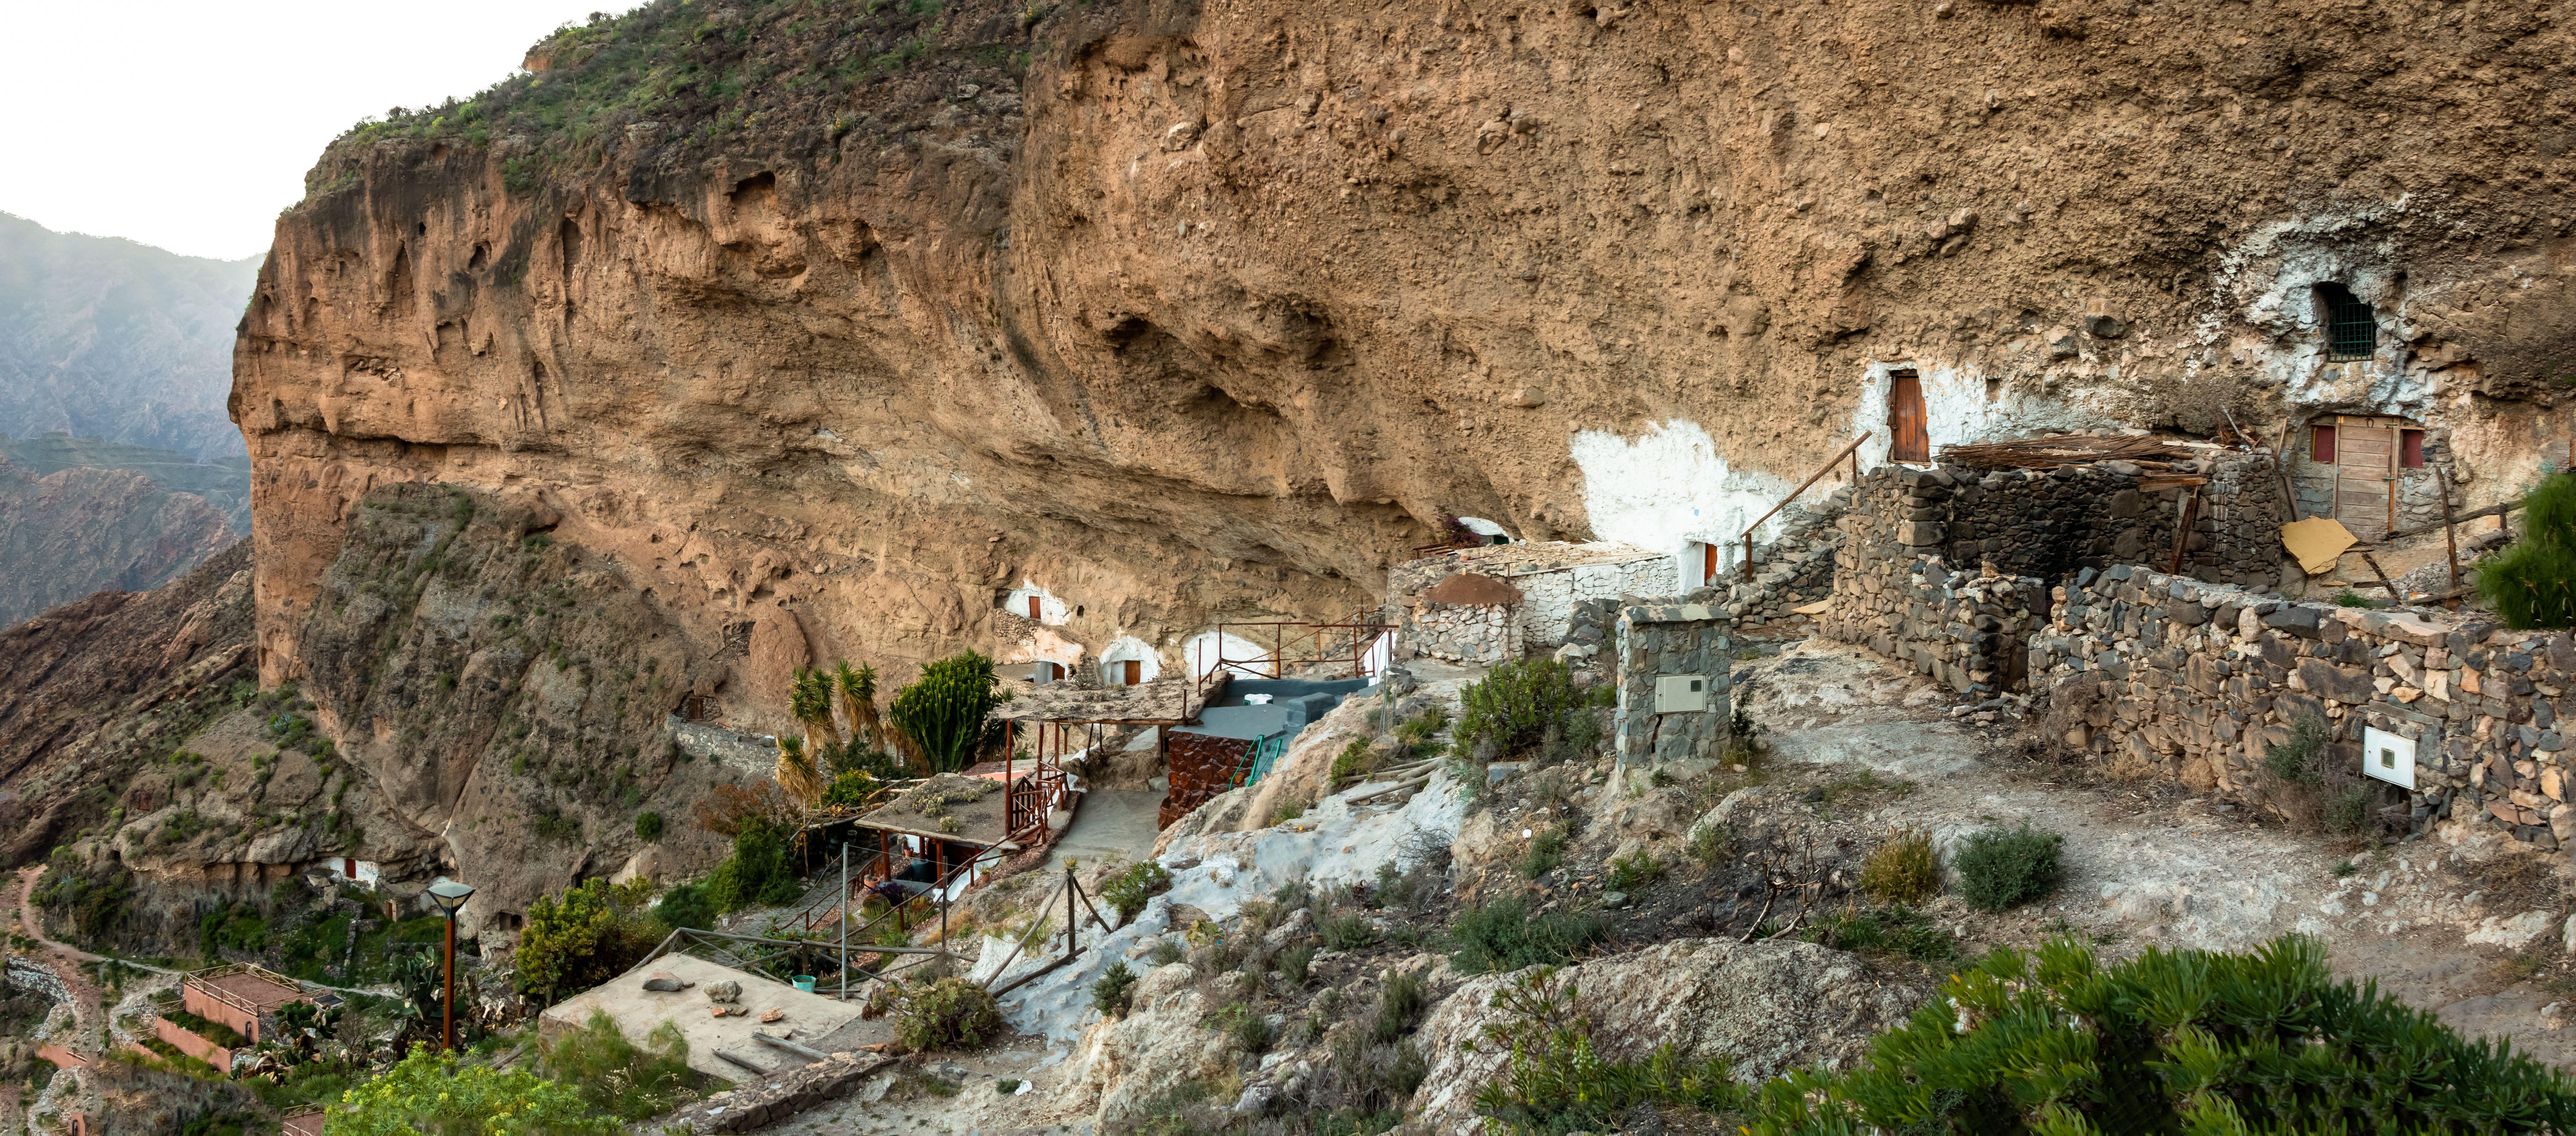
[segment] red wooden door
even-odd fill
[[[1032,620],[1040,620],[1040,597],[1031,596],[1027,600],[1027,617]]]
[[[1931,461],[1926,415],[1918,373],[1911,371],[1892,372],[1888,423],[1891,440],[1890,461],[1920,463]]]
[[[1713,582],[1718,577],[1718,545],[1712,542],[1704,545],[1703,585]]]
[[[1141,661],[1135,660],[1123,661],[1123,684],[1131,686],[1141,684]]]

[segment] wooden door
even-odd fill
[[[1123,684],[1131,686],[1141,684],[1141,660],[1127,660],[1122,663],[1123,673]]]
[[[2396,488],[2399,447],[2395,424],[2389,420],[2346,416],[2338,419],[2335,442],[2336,482],[2334,497],[2336,518],[2353,536],[2365,541],[2383,540],[2394,528]]]
[[[1714,541],[1703,545],[1704,559],[1702,585],[1713,583],[1717,578],[1719,572],[1718,553],[1718,546]]]
[[[1931,460],[1926,413],[1918,373],[1908,370],[1892,372],[1888,421],[1891,441],[1890,461],[1924,463]]]
[[[1041,602],[1039,597],[1033,596],[1027,598],[1027,617],[1034,621],[1041,619]]]

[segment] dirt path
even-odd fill
[[[2564,1067],[2576,1061],[2576,1036],[2547,1027],[2542,1010],[2560,997],[2515,975],[2513,955],[2554,963],[2561,905],[2542,859],[2481,835],[2450,832],[2347,857],[2320,839],[2253,822],[2249,811],[2165,785],[2076,784],[2057,770],[1988,754],[2004,726],[1971,726],[1952,716],[1950,693],[1855,648],[1814,639],[1790,652],[1742,667],[1736,676],[1779,761],[1863,768],[1914,786],[1861,818],[1863,831],[1895,825],[1925,826],[1944,844],[1987,824],[2027,822],[2065,835],[2066,878],[2051,901],[2001,917],[1973,916],[1952,896],[1933,906],[1978,949],[1996,942],[2034,943],[2058,929],[2089,933],[2114,957],[2151,945],[2243,950],[2290,931],[2317,935],[2329,944],[2336,969],[2430,1010],[2465,1034],[2510,1037],[2519,1049]]]
[[[99,961],[101,957],[53,940],[44,929],[40,912],[31,895],[46,868],[40,864],[18,869],[19,885],[14,896],[14,922],[19,932],[42,945],[42,953],[22,956],[43,964],[59,978],[73,995],[72,1004],[79,1026],[71,1036],[81,1044],[67,1047],[95,1058],[97,1029],[105,1021],[102,992],[80,967],[80,963]]]

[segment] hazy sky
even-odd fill
[[[139,0],[11,4],[0,43],[0,209],[60,231],[127,237],[189,255],[235,260],[267,249],[278,211],[302,197],[302,177],[329,140],[366,116],[472,94],[513,73],[528,47],[564,22],[634,8],[634,0]]]

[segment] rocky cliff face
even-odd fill
[[[560,534],[603,553],[703,656],[748,637],[736,708],[774,707],[786,666],[846,654],[900,665],[984,640],[996,599],[1016,587],[1062,602],[1058,631],[1092,654],[1124,637],[1162,655],[1221,616],[1331,616],[1359,606],[1443,507],[1534,537],[1611,537],[1662,549],[1728,537],[1846,439],[1871,430],[1863,462],[1883,460],[1892,373],[1916,372],[1936,445],[2057,425],[2237,423],[2268,440],[2291,416],[2346,409],[2406,415],[2446,433],[2486,493],[2523,477],[2569,416],[2558,404],[2569,339],[2567,28],[2556,11],[2522,3],[2349,5],[2269,0],[2214,9],[2134,0],[1675,6],[1242,3],[1064,6],[655,5],[539,44],[527,75],[473,100],[361,127],[323,156],[308,199],[283,219],[236,346],[233,409],[255,456],[261,674],[324,677],[300,628],[362,493],[381,483],[442,479],[561,513]],[[2368,358],[2328,360],[2320,284],[2371,306]]]

